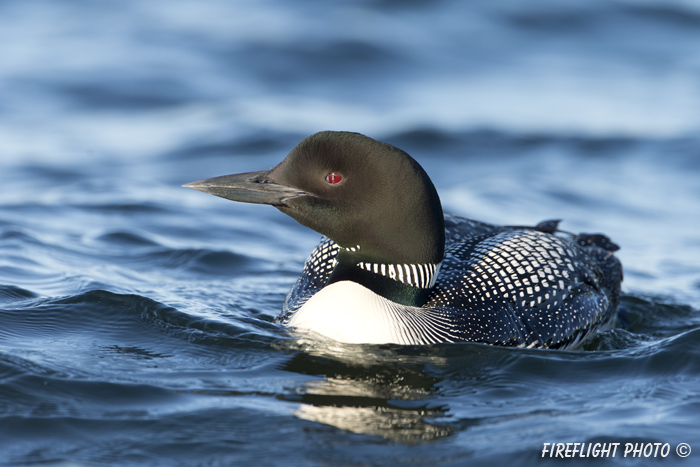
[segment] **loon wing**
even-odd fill
[[[439,310],[452,309],[454,332],[464,340],[499,345],[549,347],[556,348],[573,346],[599,327],[610,322],[617,306],[610,298],[617,296],[609,287],[616,282],[605,278],[622,272],[619,263],[610,252],[596,246],[584,247],[573,238],[561,237],[533,229],[494,228],[496,233],[492,235],[479,230],[475,236],[469,228],[460,235],[453,233],[452,237],[460,241],[448,243],[438,280],[425,306]]]

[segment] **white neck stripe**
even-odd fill
[[[432,288],[436,282],[437,276],[441,263],[413,264],[382,264],[361,262],[356,265],[363,270],[375,273],[414,287],[425,288]]]

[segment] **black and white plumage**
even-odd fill
[[[443,214],[436,190],[422,168],[402,150],[355,133],[321,132],[302,141],[279,166],[267,171],[214,178],[185,185],[229,199],[272,205],[325,236],[306,261],[301,276],[288,295],[279,321],[294,328],[306,329],[343,342],[417,344],[470,341],[495,345],[558,348],[573,347],[613,320],[618,302],[623,270],[612,252],[618,248],[603,235],[574,235],[557,231],[558,221],[549,221],[533,227],[496,226]]]

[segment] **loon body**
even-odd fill
[[[400,149],[356,133],[324,131],[306,138],[275,168],[265,171],[223,176],[190,183],[184,186],[236,201],[273,205],[306,226],[325,235],[306,261],[301,276],[290,291],[278,321],[293,328],[312,331],[345,343],[370,343],[425,344],[468,341],[505,346],[571,348],[613,321],[618,303],[623,269],[613,253],[618,248],[603,235],[574,235],[558,231],[558,221],[543,222],[535,226],[497,226],[443,214],[439,198],[431,180],[417,162]]]

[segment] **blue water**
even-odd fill
[[[689,0],[485,1],[366,0],[333,2],[138,0],[116,2],[3,0],[0,4],[0,465],[550,465],[604,464],[604,459],[540,459],[544,443],[622,443],[612,463],[619,465],[696,465],[700,448],[700,3]],[[616,326],[576,351],[505,349],[472,344],[419,347],[342,345],[299,340],[273,322],[306,257],[320,237],[269,206],[240,205],[179,187],[205,177],[270,168],[306,135],[326,129],[359,131],[399,146],[415,157],[432,177],[448,213],[500,224],[530,224],[560,217],[564,230],[606,233],[623,248],[617,253],[625,269],[621,315]],[[623,458],[624,443],[669,443],[667,458]],[[693,449],[686,459],[675,454],[680,442]]]

